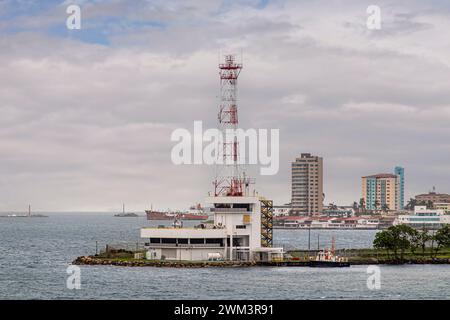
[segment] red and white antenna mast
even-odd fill
[[[236,135],[233,137],[233,141],[228,141],[226,132],[231,129],[234,133],[238,126],[237,97],[237,81],[242,67],[242,63],[235,63],[235,55],[229,54],[225,56],[225,63],[219,63],[220,87],[220,103],[218,116],[219,126],[224,139],[222,148],[219,145],[217,156],[222,157],[223,165],[218,164],[215,181],[214,182],[215,196],[242,196],[246,194],[248,190],[249,182],[245,175],[244,169],[239,165],[239,146]]]

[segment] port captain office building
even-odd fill
[[[211,196],[206,199],[206,203],[212,204],[214,215],[214,224],[205,224],[205,228],[159,228],[147,227],[141,229],[141,237],[149,240],[145,245],[148,250],[148,259],[186,260],[195,261],[209,260],[214,257],[220,260],[247,261],[268,261],[281,258],[283,254],[283,248],[272,248],[272,228],[273,202],[255,195],[253,196]]]
[[[302,153],[300,158],[297,158],[292,164],[292,176],[291,180],[292,196],[291,200],[292,204],[292,211],[294,215],[313,216],[321,215],[323,211],[323,202],[324,198],[323,191],[323,157],[314,156],[309,153]]]

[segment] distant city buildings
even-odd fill
[[[403,210],[404,206],[404,191],[405,187],[404,183],[404,168],[400,167],[396,167],[394,170],[395,174],[385,173],[362,177],[362,197],[364,200],[366,210],[371,210],[392,211]]]
[[[273,213],[274,217],[281,216],[287,216],[290,214],[292,207],[290,204],[286,204],[284,205],[273,205]]]
[[[438,203],[450,203],[450,194],[441,193],[437,193],[434,191],[432,191],[426,194],[420,194],[415,196],[415,199],[417,203],[427,204],[430,203],[434,206]]]
[[[370,230],[385,229],[393,225],[394,217],[387,217],[368,215],[367,216],[351,217],[311,217],[291,216],[277,217],[274,221],[274,229],[329,229],[352,230],[356,229],[363,230]]]
[[[314,156],[309,153],[302,153],[300,158],[296,158],[295,162],[292,162],[292,214],[296,215],[313,216],[321,215],[323,210],[323,202],[324,198],[323,189],[323,157]]]
[[[434,203],[434,208],[438,210],[443,210],[445,214],[450,214],[450,202],[448,203],[436,203],[438,202]]]
[[[355,211],[352,207],[346,206],[342,206],[330,205],[328,206],[324,206],[323,211],[323,215],[329,217],[333,217],[346,218],[351,217],[355,215]]]

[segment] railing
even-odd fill
[[[196,247],[202,247],[200,248],[210,247],[219,248],[224,246],[222,245],[217,243],[205,244],[204,243],[200,244],[186,244],[166,243],[146,243],[147,246],[154,247],[181,247],[185,248]]]
[[[212,213],[213,212],[220,213],[250,213],[253,211],[251,211],[246,208],[211,208]]]

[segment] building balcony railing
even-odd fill
[[[211,211],[217,213],[251,213],[252,211],[246,208],[211,208]]]
[[[170,247],[177,248],[175,247],[189,248],[196,247],[201,248],[209,248],[207,247],[216,248],[220,248],[225,246],[221,244],[210,243],[212,244],[186,244],[166,243],[147,243],[149,242],[145,243],[146,246],[151,247],[157,248],[160,247]]]

